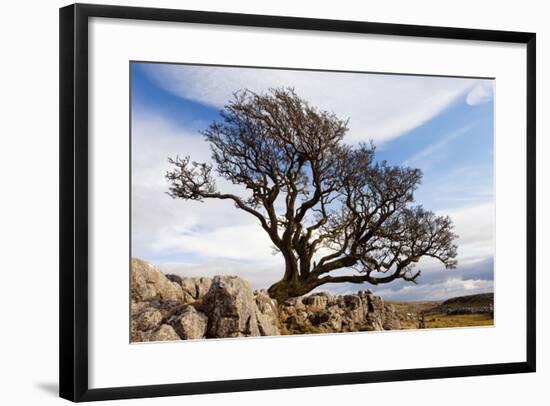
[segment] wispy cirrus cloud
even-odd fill
[[[488,81],[483,81],[475,85],[468,93],[466,97],[466,103],[472,106],[483,104],[493,100],[494,96],[494,89],[495,83],[491,80],[486,80]]]
[[[382,74],[344,73],[282,70],[163,64],[143,65],[148,74],[156,83],[167,91],[181,97],[219,108],[223,107],[237,90],[246,88],[256,92],[261,92],[273,87],[294,87],[299,94],[320,108],[334,112],[340,116],[350,118],[350,131],[347,138],[350,143],[370,138],[379,143],[398,137],[408,131],[421,125],[438,114],[458,99],[463,98],[479,85],[484,89],[483,84],[487,80],[433,77],[417,77]],[[475,101],[480,100],[481,96],[474,96],[470,98]]]
[[[474,125],[470,123],[456,130],[452,131],[448,134],[442,137],[439,140],[413,155],[401,163],[406,166],[426,168],[432,166],[437,161],[445,158],[445,155],[441,152],[454,140],[470,131],[473,126]]]

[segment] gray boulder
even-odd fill
[[[319,311],[325,309],[328,303],[331,298],[329,294],[325,292],[319,292],[321,293],[316,293],[306,297],[301,301],[307,306],[308,310],[315,311]]]
[[[271,335],[278,332],[275,307],[270,304],[263,296],[258,299],[263,312],[259,308],[250,285],[247,281],[235,276],[215,276],[208,292],[203,298],[203,310],[208,316],[207,336],[220,338],[250,336]]]
[[[144,331],[134,330],[131,331],[131,342],[144,342],[167,341],[173,341],[180,340],[179,336],[171,326],[166,324],[161,324],[163,325],[158,326],[153,329]]]
[[[169,300],[183,300],[183,293],[180,284],[171,281],[157,268],[151,264],[132,257],[131,264],[131,291],[132,301],[137,302],[147,301],[156,299]]]
[[[305,297],[289,299],[282,303],[280,310],[280,317],[282,322],[288,329],[295,330],[297,326],[302,326],[301,328],[307,330],[310,325],[317,332],[333,332],[387,330],[400,328],[399,314],[392,305],[385,305],[383,299],[374,295],[370,289],[352,294],[340,296],[333,296],[325,292],[315,293]]]
[[[255,300],[257,308],[256,317],[258,322],[258,326],[261,336],[267,336],[280,335],[278,316],[277,301],[269,296],[266,290],[262,290],[256,293]]]
[[[182,277],[184,278],[178,276],[179,280],[178,281],[182,289],[183,295],[183,301],[186,303],[192,303],[196,301],[201,300],[210,288],[213,279],[206,277]]]
[[[147,307],[137,312],[132,318],[132,322],[131,329],[138,331],[145,331],[153,329],[157,327],[161,324],[163,317],[160,311],[152,307]]]
[[[384,330],[393,330],[401,328],[401,323],[399,315],[395,308],[394,304],[385,304],[384,306],[383,321],[382,325]]]
[[[181,339],[200,339],[205,338],[208,321],[207,316],[197,310],[192,306],[188,305],[181,313],[170,317],[167,324],[170,324]]]
[[[146,341],[173,341],[180,340],[180,338],[173,328],[170,325],[164,324],[159,327],[159,328],[155,330],[148,336]]]

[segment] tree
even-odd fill
[[[270,296],[280,301],[305,294],[317,287],[329,283],[367,283],[378,285],[399,279],[416,283],[420,273],[412,268],[423,257],[435,258],[448,268],[455,268],[457,251],[451,218],[438,216],[418,206],[412,206],[414,191],[420,183],[422,175],[420,170],[407,167],[391,166],[374,160],[375,147],[371,144],[347,145],[342,141],[348,129],[348,122],[329,112],[317,109],[298,96],[293,89],[282,88],[259,94],[246,90],[237,92],[221,113],[221,121],[213,122],[203,134],[211,146],[213,164],[193,162],[190,158],[168,158],[173,168],[166,173],[170,197],[191,200],[220,199],[232,201],[237,208],[255,217],[279,253],[284,257],[285,267],[283,277],[268,289]],[[218,175],[235,184],[245,186],[249,196],[218,192],[212,172],[214,167]]]

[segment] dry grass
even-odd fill
[[[403,329],[418,329],[418,321],[412,320],[401,320],[400,325],[402,330]]]
[[[438,306],[442,301],[385,301],[386,304],[392,304],[398,312],[403,313],[419,313],[426,312]]]
[[[386,302],[393,304],[397,311],[403,316],[409,315],[401,318],[401,329],[415,329],[419,328],[419,320],[424,314],[425,328],[445,328],[456,327],[489,326],[494,325],[493,315],[489,313],[474,312],[473,314],[447,314],[448,309],[463,308],[477,308],[489,306],[493,303],[493,293],[482,294],[458,297],[452,298],[445,301],[411,301],[407,302],[391,301]]]
[[[325,332],[318,327],[312,326],[305,323],[296,322],[288,324],[281,323],[281,335],[308,334],[317,334]]]
[[[440,328],[457,327],[480,326],[490,326],[494,325],[494,318],[489,314],[468,314],[466,315],[430,315],[426,317],[426,328]]]
[[[484,326],[490,326],[494,325],[494,318],[489,314],[475,314],[457,315],[435,314],[425,314],[425,322],[426,328],[440,328],[461,327]],[[401,329],[418,329],[418,321],[412,320],[401,321]]]

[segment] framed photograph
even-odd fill
[[[535,33],[529,33],[256,15],[78,4],[60,9],[60,396],[73,401],[85,401],[530,372],[535,372]]]

